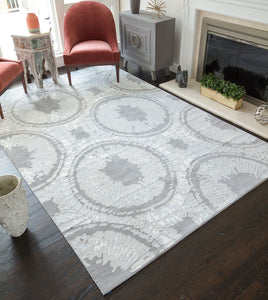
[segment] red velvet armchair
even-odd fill
[[[63,56],[70,86],[72,85],[71,80],[70,67],[76,67],[82,65],[94,66],[99,65],[116,65],[116,70],[117,82],[119,82],[119,70],[120,52],[118,48],[114,20],[111,11],[102,3],[94,1],[81,1],[71,6],[66,13],[64,20],[64,52]]]
[[[17,61],[0,58],[0,95],[1,95],[16,81],[20,79],[22,80],[22,82],[24,89],[25,93],[27,93],[27,89],[26,84],[24,77],[24,70],[23,65],[21,61]],[[0,104],[0,115],[1,119],[4,119],[4,115],[2,110],[1,103]]]

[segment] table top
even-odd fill
[[[48,31],[47,29],[45,30],[41,30],[41,32],[39,33],[30,33],[29,31],[23,30],[19,31],[18,29],[18,33],[14,34],[11,34],[11,37],[14,38],[24,38],[28,39],[37,38],[44,36],[50,35],[51,31],[51,27]]]
[[[140,21],[144,21],[152,23],[158,23],[167,21],[171,20],[175,20],[175,18],[167,16],[163,16],[160,18],[159,18],[154,14],[151,12],[143,10],[140,10],[139,14],[134,14],[129,10],[127,11],[123,11],[118,14],[121,16],[125,16],[129,17],[134,18]]]

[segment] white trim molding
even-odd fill
[[[246,7],[252,9],[252,8],[255,9],[257,8],[263,10],[268,10],[267,0],[251,1],[253,0],[208,0],[213,3],[217,2],[226,4],[236,6],[242,7]]]

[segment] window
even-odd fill
[[[10,12],[14,12],[19,11],[20,7],[21,7],[21,3],[20,2],[22,1],[16,0],[0,0],[0,13]]]
[[[16,55],[14,49],[13,42],[10,36],[12,34],[20,34],[22,27],[27,33],[26,20],[26,16],[27,12],[34,12],[38,16],[40,25],[42,31],[48,31],[50,27],[52,29],[51,33],[53,45],[55,53],[57,66],[62,66],[63,64],[62,54],[63,54],[64,41],[63,32],[64,15],[70,6],[79,1],[77,0],[0,0],[0,28],[6,28],[0,31],[0,56],[8,58],[15,59]],[[119,24],[118,20],[119,6],[119,0],[96,0],[107,5],[113,14],[116,26],[117,35],[119,36]]]

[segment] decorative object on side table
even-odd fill
[[[263,125],[268,124],[268,104],[263,104],[265,105],[262,105],[258,107],[257,108],[254,114],[255,119],[261,124]]]
[[[22,235],[27,228],[28,214],[28,203],[26,199],[25,192],[24,187],[23,189],[22,179],[14,175],[5,175],[0,177],[0,225],[6,229],[7,233],[14,237]]]
[[[240,108],[243,102],[243,96],[247,93],[244,87],[231,82],[220,79],[215,76],[211,73],[209,74],[204,74],[201,81],[201,91],[200,91],[202,95],[218,102],[226,106],[236,110]]]
[[[164,1],[158,0],[152,0],[146,3],[149,5],[147,6],[146,10],[150,10],[151,11],[160,18],[166,14],[166,12],[165,8],[167,8]]]
[[[183,70],[182,72],[180,64],[177,69],[176,82],[177,82],[179,87],[182,88],[183,88],[187,87],[188,77],[188,72],[187,70]]]
[[[27,13],[26,19],[27,27],[30,33],[40,33],[40,27],[38,17],[33,13]]]
[[[131,12],[134,14],[139,14],[140,8],[140,0],[130,0],[130,4]]]

